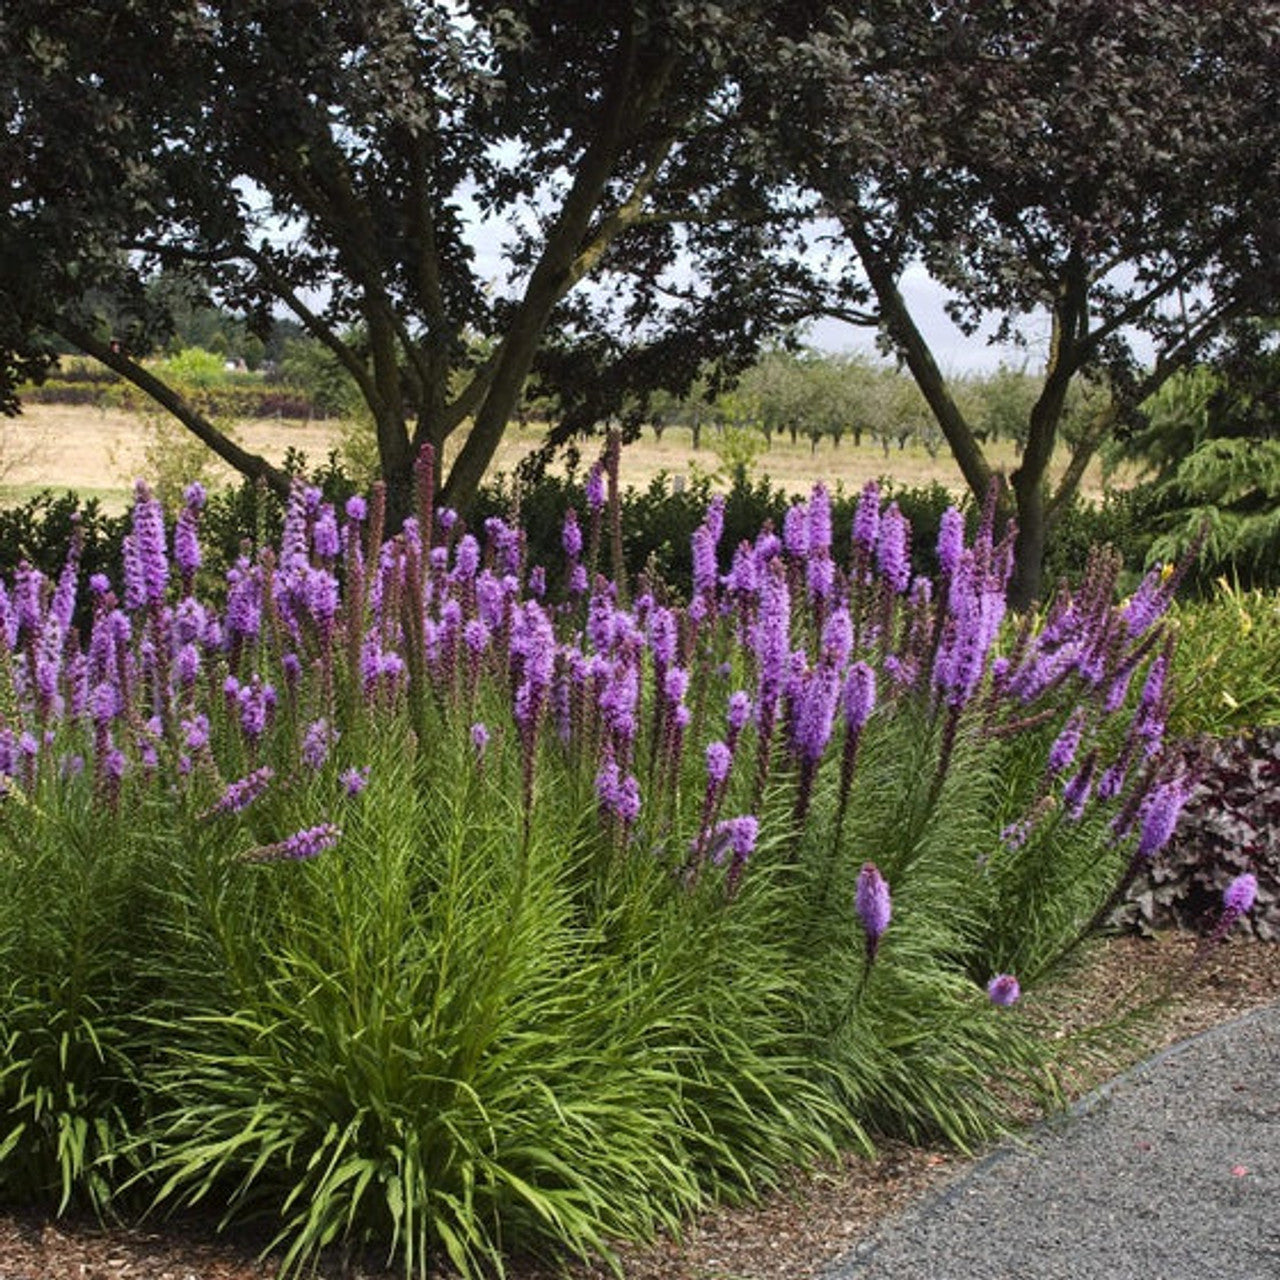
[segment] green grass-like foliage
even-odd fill
[[[1002,550],[985,531],[933,588],[895,589],[895,532],[865,539],[877,494],[867,492],[852,554],[829,549],[816,531],[806,557],[763,532],[753,551],[764,587],[707,573],[705,524],[691,605],[665,612],[663,583],[565,585],[542,604],[510,528],[493,527],[486,554],[424,504],[419,524],[380,552],[380,511],[350,517],[341,551],[322,500],[297,491],[279,552],[237,565],[221,615],[199,605],[189,541],[162,570],[155,502],[141,490],[119,598],[96,583],[91,637],[72,635],[74,562],[60,585],[21,570],[0,599],[0,961],[0,1195],[114,1209],[214,1205],[229,1223],[266,1220],[292,1274],[332,1244],[375,1247],[418,1276],[442,1256],[471,1276],[518,1252],[588,1256],[679,1223],[711,1200],[754,1196],[789,1167],[890,1133],[970,1145],[1002,1131],[1021,1100],[1055,1097],[1054,1054],[1030,1006],[997,1008],[986,984],[1015,973],[1026,993],[1051,979],[1131,873],[1158,794],[1175,786],[1160,749],[1164,657],[1157,624],[1170,587],[1153,577],[1124,614],[1109,606],[1117,566],[1098,556],[1084,587],[1038,622],[999,629]],[[818,695],[859,662],[876,673],[879,693],[864,720]],[[874,930],[859,900],[869,862],[892,892],[892,920]],[[608,512],[583,514],[588,557],[608,545]],[[708,746],[733,745],[723,785],[709,784]],[[805,584],[808,563],[832,559],[829,594]]]
[[[1170,716],[1170,729],[1182,738],[1204,733],[1220,737],[1254,727],[1280,725],[1280,593],[1260,589],[1246,590],[1224,578],[1218,581],[1216,593],[1206,599],[1176,605],[1170,616],[1178,637],[1177,663],[1179,678]]]

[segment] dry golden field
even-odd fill
[[[178,426],[167,425],[159,438],[151,417],[119,410],[37,404],[29,406],[17,419],[0,420],[0,503],[16,502],[43,488],[68,489],[99,498],[112,510],[126,507],[133,481],[140,476],[153,480],[158,459],[192,459],[205,466],[204,481],[234,480],[234,475]],[[837,448],[823,442],[815,453],[803,439],[797,446],[779,438],[752,466],[788,492],[806,493],[818,479],[832,489],[858,490],[867,480],[887,478],[907,486],[938,481],[960,494],[960,475],[945,449],[935,460],[916,445],[886,454],[868,439],[859,449],[848,436]],[[688,430],[671,428],[658,440],[650,431],[623,451],[623,484],[643,488],[661,471],[675,477],[714,473],[722,466],[713,430],[704,430],[702,449],[694,451]],[[290,446],[303,452],[312,464],[320,464],[332,449],[339,448],[350,429],[335,421],[254,420],[236,425],[235,434],[240,445],[278,464]],[[494,470],[508,472],[539,442],[538,430],[512,428],[499,453]],[[1002,445],[993,452],[993,464],[1007,468],[1015,464],[1012,449]],[[1095,463],[1084,485],[1086,494],[1100,493],[1101,476]]]

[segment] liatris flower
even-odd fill
[[[597,798],[604,813],[620,821],[625,828],[631,826],[639,815],[641,802],[638,780],[632,775],[623,773],[612,756],[607,756],[596,776],[595,783]]]
[[[1245,873],[1234,878],[1225,889],[1223,896],[1224,911],[1236,917],[1246,914],[1253,909],[1259,885],[1256,876],[1251,873]]]
[[[599,512],[603,508],[605,501],[605,474],[604,465],[598,461],[589,469],[585,490],[586,499],[590,512]]]
[[[853,625],[847,608],[841,607],[832,612],[823,625],[821,639],[821,650],[824,660],[830,662],[835,668],[841,668],[847,663],[853,647]]]
[[[759,830],[758,818],[749,814],[723,820],[717,824],[711,833],[708,845],[712,859],[717,865],[722,864],[727,855],[730,861],[725,883],[727,893],[731,896],[736,892],[747,864],[757,845]]]
[[[370,771],[369,767],[360,768],[348,767],[339,776],[339,781],[343,788],[345,795],[349,798],[354,798],[363,792],[368,786]]]
[[[576,509],[570,508],[565,515],[562,530],[562,546],[565,554],[570,561],[577,561],[581,556],[583,549],[583,538],[579,524]]]
[[[1189,795],[1189,786],[1186,779],[1180,778],[1160,786],[1151,792],[1143,805],[1141,831],[1135,857],[1140,860],[1150,860],[1168,843],[1176,827],[1178,819]]]
[[[710,530],[705,523],[695,530],[691,539],[693,588],[698,595],[710,595],[714,593],[717,582],[718,569],[716,553],[716,545]]]
[[[704,519],[704,525],[710,533],[713,545],[718,545],[723,533],[724,515],[726,501],[723,494],[715,494],[710,501]]]
[[[807,764],[814,765],[820,760],[830,739],[840,692],[840,682],[836,669],[821,663],[817,668],[805,674],[798,683],[792,696],[791,736],[793,749],[798,758]]]
[[[599,706],[604,722],[613,734],[623,741],[629,741],[634,738],[637,730],[636,715],[640,691],[639,670],[634,662],[626,658],[610,663],[606,682],[599,698]]]
[[[89,694],[88,707],[92,719],[99,728],[106,727],[124,708],[124,698],[118,686],[109,677],[94,685]]]
[[[208,717],[202,713],[198,713],[189,720],[182,720],[181,725],[185,750],[192,753],[198,752],[208,745],[210,738],[210,723]]]
[[[1193,958],[1191,967],[1193,971],[1203,963],[1212,949],[1223,941],[1237,920],[1251,911],[1255,904],[1258,888],[1257,877],[1251,873],[1244,873],[1232,879],[1223,891],[1223,911],[1212,932],[1201,941]]]
[[[783,543],[787,553],[798,559],[802,559],[808,554],[810,546],[808,515],[808,509],[804,503],[795,503],[787,509],[784,519],[783,530]]]
[[[240,721],[243,731],[250,739],[257,740],[265,731],[277,701],[277,695],[273,686],[264,682],[255,674],[250,684],[239,689],[236,696],[240,712]]]
[[[330,561],[336,559],[341,551],[341,540],[335,512],[332,503],[324,503],[318,512],[312,530],[312,545],[315,555],[323,560]]]
[[[1133,726],[1134,733],[1143,743],[1144,753],[1150,758],[1158,753],[1163,740],[1170,698],[1170,692],[1166,683],[1172,654],[1171,645],[1167,644],[1164,650],[1153,660],[1146,676]]]
[[[880,512],[880,493],[878,485],[873,481],[869,481],[862,490],[855,512],[852,530],[852,538],[855,550],[869,561],[876,551],[879,534]]]
[[[737,596],[746,597],[753,596],[758,589],[758,576],[755,550],[749,542],[743,541],[734,552],[729,573],[726,579],[726,588]]]
[[[262,583],[260,567],[252,566],[243,555],[227,574],[228,588],[224,620],[228,641],[234,644],[257,637],[261,629],[262,611]]]
[[[672,667],[665,672],[663,680],[663,688],[664,696],[670,704],[675,705],[683,702],[689,686],[690,674],[686,668],[678,667]]]
[[[1064,811],[1069,820],[1078,821],[1082,816],[1091,792],[1097,763],[1097,753],[1096,748],[1087,757],[1084,764],[1065,786],[1063,792],[1063,801]]]
[[[342,832],[334,824],[321,824],[298,831],[281,841],[256,848],[242,855],[244,860],[254,862],[291,861],[302,861],[311,859],[331,848],[336,844]]]
[[[892,912],[891,896],[888,884],[875,864],[866,861],[859,874],[855,895],[855,908],[865,932],[867,961],[871,963],[875,958],[880,942],[890,923]]]
[[[759,615],[752,636],[752,643],[758,666],[758,703],[762,717],[770,717],[783,688],[790,651],[790,599],[785,576],[775,561],[762,586]]]
[[[705,752],[706,766],[710,787],[718,789],[728,777],[732,763],[732,752],[728,745],[722,741],[716,740],[708,744]]]
[[[950,505],[944,512],[941,518],[937,542],[937,557],[942,573],[949,577],[955,574],[964,550],[964,520],[959,511]]]
[[[864,726],[874,710],[876,699],[876,676],[874,671],[867,663],[859,661],[851,666],[846,677],[842,694],[842,701],[845,718],[851,732],[857,732]]]
[[[175,524],[173,535],[173,560],[179,571],[185,590],[189,591],[195,574],[200,567],[203,559],[198,536],[198,515],[206,500],[206,494],[203,486],[194,481],[184,492],[184,507]]]
[[[988,982],[986,990],[989,1000],[994,1004],[1000,1007],[1009,1007],[1018,1001],[1021,995],[1021,990],[1017,978],[1010,974],[997,974]]]
[[[893,590],[898,594],[905,593],[909,585],[911,568],[909,555],[910,525],[894,501],[884,512],[880,521],[879,535],[876,546],[876,561],[878,569]]]
[[[1062,773],[1073,761],[1079,748],[1084,726],[1083,714],[1078,708],[1072,714],[1050,749],[1047,765],[1048,772],[1052,776]]]
[[[483,758],[491,736],[487,727],[484,723],[479,722],[472,724],[469,733],[471,743],[478,759]]]
[[[240,813],[264,793],[274,776],[274,770],[269,766],[263,766],[238,780],[227,785],[221,798],[209,809],[199,815],[203,821],[218,815]]]
[[[671,611],[662,607],[655,607],[650,611],[646,620],[646,628],[650,650],[657,666],[663,670],[674,665],[677,661],[679,636],[677,619]]]
[[[126,589],[126,606],[132,610],[162,602],[167,587],[168,567],[163,509],[142,480],[136,483],[131,532],[125,539],[123,546]]]
[[[828,601],[835,590],[835,565],[827,552],[811,552],[805,562],[805,573],[807,592],[810,599],[817,601]]]
[[[73,527],[71,543],[49,607],[49,616],[60,632],[65,633],[70,629],[74,613],[76,592],[78,583],[80,560],[83,548],[84,538],[77,513],[73,518]]]
[[[473,579],[478,571],[480,560],[480,547],[475,537],[468,533],[459,540],[454,555],[454,577],[461,582]]]
[[[310,724],[304,734],[300,753],[304,764],[314,771],[319,771],[327,760],[332,742],[338,737],[337,731],[333,730],[326,719],[320,718]]]
[[[813,487],[809,498],[807,518],[808,532],[808,546],[810,554],[830,552],[832,538],[830,498],[824,486],[819,483]]]
[[[367,518],[368,508],[366,500],[357,494],[347,498],[344,508],[346,519],[353,524],[360,524]]]
[[[1124,608],[1122,616],[1129,637],[1134,640],[1155,624],[1168,608],[1172,598],[1172,576],[1159,567],[1147,574]]]

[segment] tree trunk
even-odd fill
[[[1016,502],[1017,533],[1015,538],[1013,571],[1006,593],[1007,602],[1010,608],[1018,612],[1024,612],[1033,607],[1040,597],[1043,585],[1043,564],[1047,530],[1046,505],[1043,484],[1039,482],[1023,487],[1015,474],[1014,483]]]

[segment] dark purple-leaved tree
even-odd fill
[[[753,0],[716,6],[670,1],[589,3],[416,3],[409,0],[92,0],[72,7],[13,0],[0,13],[0,274],[0,349],[10,409],[18,379],[40,370],[54,337],[96,357],[154,397],[237,469],[282,487],[285,477],[238,447],[141,362],[172,318],[156,305],[184,279],[191,294],[265,327],[274,314],[290,313],[354,380],[371,414],[394,517],[407,511],[413,459],[426,443],[450,458],[442,496],[462,507],[475,491],[540,359],[549,386],[594,377],[599,412],[600,368],[628,355],[617,385],[686,384],[710,357],[746,361],[760,332],[786,320],[768,273],[752,272],[753,227],[769,226],[770,244],[786,239],[797,218],[748,175],[730,182],[725,138],[735,124],[732,55],[769,7]],[[695,227],[703,248],[699,306],[680,305],[662,292],[672,273],[687,281],[684,227]],[[584,303],[577,286],[591,278],[611,285]],[[169,289],[145,289],[164,270]],[[113,326],[101,322],[108,297]]]
[[[970,489],[980,497],[1000,482],[1020,528],[1010,602],[1023,607],[1040,595],[1045,536],[1073,495],[1095,449],[1173,372],[1208,356],[1242,316],[1275,313],[1280,222],[1280,4],[1275,0],[1022,0],[1018,3],[947,0],[926,4],[888,1],[831,5],[823,28],[780,40],[768,77],[744,77],[776,169],[814,191],[852,261],[844,315],[878,324],[887,345],[909,369],[931,407]],[[972,335],[984,324],[1005,342],[1048,331],[1043,374],[1016,469],[999,477],[899,287],[903,271],[916,262],[951,291],[951,313]],[[1107,386],[1112,394],[1050,488],[1050,468],[1070,383],[1086,376]]]

